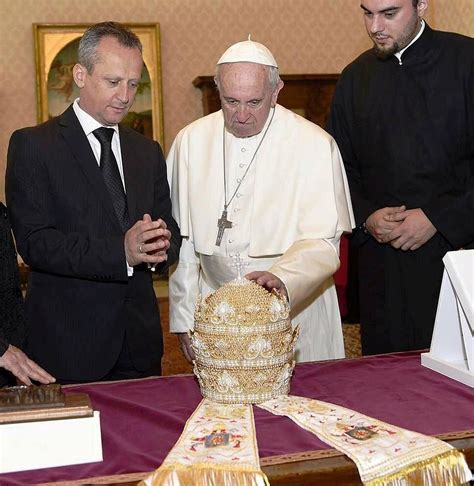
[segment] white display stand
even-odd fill
[[[95,411],[93,417],[85,417],[6,424],[0,425],[0,473],[47,468],[52,467],[103,461],[99,411]]]
[[[441,288],[430,352],[421,354],[421,364],[425,366],[474,388],[474,250],[461,250],[447,253],[443,260],[445,267]]]

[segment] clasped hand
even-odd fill
[[[382,208],[376,211],[369,216],[366,221],[366,227],[370,234],[380,243],[388,243],[393,247],[405,251],[418,249],[433,237],[437,231],[422,209],[419,208],[407,210],[405,206],[389,207]]]
[[[134,266],[143,263],[147,263],[151,265],[155,265],[167,260],[167,251],[170,246],[171,233],[167,228],[166,223],[160,219],[152,221],[150,214],[145,214],[142,220],[137,221],[126,233],[124,242],[126,259],[130,266]]]

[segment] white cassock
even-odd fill
[[[231,257],[238,252],[245,261],[244,273],[259,270],[267,270],[279,277],[286,286],[292,311],[292,323],[300,325],[300,335],[296,349],[296,359],[300,362],[344,357],[343,337],[337,298],[332,276],[339,266],[339,240],[343,232],[350,232],[354,223],[347,181],[338,148],[333,138],[318,126],[277,104],[269,129],[251,165],[251,160],[272,117],[272,110],[261,133],[250,138],[238,138],[225,131],[222,110],[189,124],[176,137],[167,160],[174,216],[180,227],[183,241],[178,265],[170,276],[170,332],[185,332],[193,327],[195,302],[199,294],[205,296],[237,276]],[[227,201],[235,194],[228,208],[228,217],[233,227],[225,230],[221,245],[216,247],[217,224],[224,207],[223,141],[225,137]]]

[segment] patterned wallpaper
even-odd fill
[[[435,0],[435,3],[431,0],[434,5],[434,12],[436,21],[435,26],[439,30],[455,32],[474,37],[474,0]]]
[[[36,124],[35,70],[32,23],[96,22],[106,20],[126,22],[159,22],[161,27],[161,42],[165,135],[165,150],[169,149],[173,139],[179,129],[202,115],[201,94],[191,83],[196,76],[213,74],[215,63],[225,49],[234,42],[246,39],[250,32],[254,40],[261,41],[271,49],[279,63],[281,73],[337,73],[359,53],[370,46],[362,21],[358,0],[133,0],[15,0],[0,0],[0,107],[2,114],[0,121],[0,199],[4,200],[4,173],[8,141],[13,129]],[[434,27],[474,35],[474,0],[432,0],[428,19]]]

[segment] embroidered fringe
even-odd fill
[[[269,486],[268,480],[265,474],[259,470],[251,471],[247,469],[230,468],[196,464],[191,467],[184,467],[174,464],[175,465],[162,467],[157,470],[150,476],[140,483],[139,486],[195,486],[199,485],[214,486]]]
[[[463,454],[454,449],[445,452],[427,460],[420,461],[409,466],[396,473],[392,474],[370,481],[364,483],[365,486],[435,486],[439,485],[448,486],[459,486],[468,483],[472,476]]]

